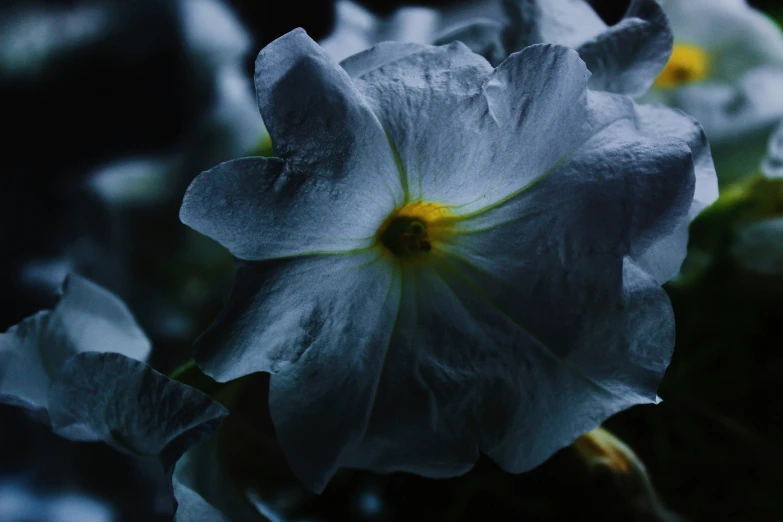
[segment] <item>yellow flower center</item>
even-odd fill
[[[448,207],[439,203],[418,201],[409,203],[395,210],[383,221],[376,234],[376,239],[389,253],[402,260],[421,259],[434,249],[453,229],[454,217]]]
[[[668,89],[679,87],[691,83],[702,81],[707,77],[709,70],[709,57],[705,51],[700,47],[684,44],[675,43],[672,54],[666,66],[656,80],[654,85],[659,88]]]

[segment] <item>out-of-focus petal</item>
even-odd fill
[[[89,281],[76,275],[69,275],[63,285],[62,296],[53,310],[39,313],[25,320],[0,336],[0,395],[3,401],[37,410],[46,410],[48,406],[47,393],[51,380],[58,371],[65,360],[78,353],[92,351],[113,352],[144,361],[150,350],[150,343],[135,321],[127,307],[113,294]]]

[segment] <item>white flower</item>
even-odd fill
[[[745,0],[662,0],[661,4],[669,17],[675,41],[672,56],[651,94],[651,98],[679,108],[696,118],[704,127],[715,151],[715,160],[721,180],[728,182],[753,174],[755,166],[763,155],[771,130],[783,116],[783,33],[770,19],[747,4]]]
[[[241,261],[232,297],[218,320],[196,342],[196,363],[221,382],[259,371],[270,372],[269,405],[278,439],[293,470],[307,486],[319,492],[340,466],[386,471],[403,470],[433,477],[455,476],[470,469],[481,451],[512,473],[530,469],[612,414],[634,404],[659,401],[655,391],[672,354],[674,328],[671,306],[659,284],[676,273],[684,257],[688,214],[695,193],[694,156],[710,159],[700,127],[668,109],[637,107],[628,97],[587,90],[590,75],[575,51],[560,46],[534,45],[512,55],[496,69],[460,43],[437,47],[406,43],[382,43],[339,64],[298,29],[263,48],[255,64],[258,103],[280,158],[245,158],[224,163],[196,178],[186,193],[180,214],[183,222],[222,243]]]

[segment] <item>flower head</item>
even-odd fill
[[[196,361],[210,375],[221,382],[259,371],[270,372],[269,405],[278,438],[292,468],[307,486],[319,492],[339,467],[358,467],[384,472],[403,470],[434,477],[454,476],[469,470],[482,450],[509,472],[530,469],[613,413],[635,404],[657,401],[656,389],[672,353],[673,323],[670,304],[659,284],[676,273],[684,256],[688,213],[694,197],[694,157],[710,159],[705,137],[697,124],[666,109],[636,107],[628,97],[587,90],[590,75],[575,51],[557,45],[534,45],[514,54],[496,68],[460,43],[437,47],[406,43],[383,43],[338,64],[299,28],[262,49],[255,64],[259,107],[279,158],[244,158],[224,163],[198,176],[187,190],[180,213],[183,222],[220,242],[241,260],[232,297],[218,320],[196,343]]]

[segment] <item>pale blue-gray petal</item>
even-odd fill
[[[505,198],[545,172],[601,128],[618,119],[633,116],[632,103],[619,98],[607,99],[589,95],[586,88],[589,74],[575,51],[559,46],[535,45],[513,55],[493,72],[487,62],[458,43],[432,48],[389,63],[357,79],[356,84],[371,102],[376,113],[386,127],[398,153],[405,177],[407,199],[435,201],[451,206],[456,214],[470,213]],[[520,145],[520,135],[527,140]]]
[[[340,62],[340,64],[352,78],[357,78],[388,63],[395,61],[428,48],[429,47],[422,44],[406,42],[382,42],[367,49],[348,57]]]
[[[761,167],[761,172],[769,178],[783,178],[783,121],[771,136],[768,143],[767,153],[762,162]]]
[[[668,103],[681,109],[698,120],[703,127],[713,147],[712,154],[721,183],[728,183],[755,173],[766,152],[769,136],[783,116],[783,68],[761,67],[749,71],[733,83],[706,82],[683,87],[670,94]]]
[[[314,176],[292,179],[285,163],[277,158],[250,157],[225,162],[199,175],[187,189],[180,211],[180,219],[187,225],[219,242],[239,259],[256,260],[325,252],[341,252],[367,248],[373,244],[375,231],[393,208],[391,202],[383,200],[384,192],[375,198],[368,196],[352,201],[350,194],[341,195],[338,185]],[[333,201],[324,198],[322,192],[333,191]]]
[[[480,411],[479,398],[485,382],[493,379],[494,363],[499,360],[498,366],[503,366],[505,350],[493,350],[493,338],[504,336],[506,332],[492,330],[486,333],[451,294],[431,266],[407,267],[402,274],[402,291],[400,311],[392,336],[368,424],[360,442],[346,452],[343,465],[385,473],[399,471],[410,472],[433,478],[443,478],[461,475],[471,468],[479,456],[479,433],[476,416]]]
[[[308,488],[320,492],[340,465],[341,456],[360,436],[365,427],[399,305],[400,278],[398,265],[377,248],[362,254],[306,257],[240,266],[234,291],[223,313],[196,343],[196,360],[206,373],[221,382],[259,371],[271,372],[269,405],[277,436],[291,468]]]
[[[586,0],[503,0],[503,6],[509,21],[504,38],[509,54],[530,45],[538,43],[553,43],[575,48],[606,30],[607,26]]]
[[[177,463],[172,478],[174,495],[179,505],[173,522],[277,522],[277,518],[265,516],[254,506],[240,486],[225,470],[220,450],[221,436],[216,435],[204,443],[187,451]]]
[[[363,224],[352,224],[350,218],[358,202],[374,201],[381,205],[390,205],[400,201],[401,187],[395,159],[382,126],[368,104],[357,90],[346,72],[300,28],[277,39],[260,51],[256,61],[255,82],[259,107],[277,156],[285,160],[285,168],[278,181],[277,190],[297,188],[303,203],[337,207],[347,215],[343,221],[347,236]]]
[[[580,45],[577,50],[592,74],[590,85],[592,89],[601,90],[634,96],[642,95],[651,87],[667,63],[672,52],[673,36],[667,19],[657,0],[633,0],[623,19],[617,24],[608,28],[594,38]]]
[[[696,120],[679,110],[655,105],[638,105],[637,110],[638,117],[637,123],[641,132],[646,136],[657,139],[663,139],[673,137],[681,139],[690,147],[694,163],[695,183],[693,200],[687,213],[668,235],[661,236],[658,241],[646,246],[643,250],[638,249],[632,254],[637,263],[662,284],[676,276],[686,255],[689,224],[701,211],[713,203],[718,197],[718,182],[710,147],[705,132]]]
[[[169,379],[143,363],[118,354],[88,352],[75,355],[63,363],[49,389],[49,412],[53,431],[70,439],[101,441],[120,451],[136,457],[159,459],[165,472],[171,473],[176,462],[189,447],[203,442],[214,433],[227,413],[226,409],[198,390]]]
[[[135,321],[127,307],[115,295],[87,280],[75,275],[69,275],[63,283],[62,296],[53,310],[38,313],[0,335],[0,395],[2,402],[11,403],[35,410],[45,411],[48,405],[47,394],[50,382],[65,360],[77,353],[90,351],[115,352],[141,360],[145,360],[150,350],[150,343]]]
[[[740,141],[745,135],[760,131],[768,133],[783,116],[783,70],[770,67],[761,67],[748,72],[731,84],[712,82],[687,86],[677,90],[672,96],[672,104],[697,119],[704,128],[713,145]]]
[[[173,482],[174,494],[178,504],[177,510],[175,514],[174,522],[233,522],[214,507],[195,491],[178,480],[175,475]]]
[[[499,65],[510,53],[506,48],[503,38],[505,27],[501,22],[490,20],[472,22],[454,29],[436,39],[433,43],[437,45],[443,45],[458,41],[463,43],[473,52],[482,56],[493,66]]]

